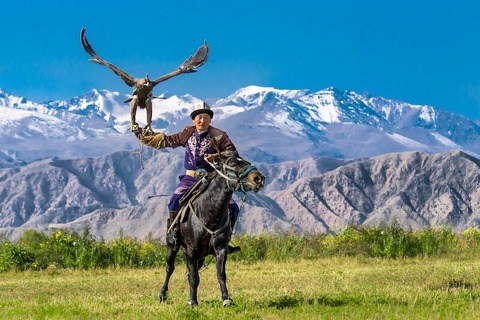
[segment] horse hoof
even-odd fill
[[[227,299],[223,301],[223,307],[225,307],[235,305],[235,304],[232,299]]]
[[[158,298],[160,302],[165,302],[167,298],[166,294],[161,292],[158,294]]]
[[[192,307],[193,308],[198,307],[198,302],[190,300],[188,303],[188,305]]]

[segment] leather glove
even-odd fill
[[[139,133],[139,134],[135,133],[137,137],[142,143],[146,145],[154,148],[159,149],[165,148],[165,134],[162,132],[161,132],[151,135],[144,135],[143,133]]]

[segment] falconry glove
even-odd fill
[[[146,145],[154,148],[159,149],[165,148],[165,134],[162,132],[156,133],[152,135],[153,134],[145,134],[144,130],[140,130],[140,131],[135,132],[135,134],[140,141],[144,144]]]

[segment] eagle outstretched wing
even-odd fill
[[[196,53],[192,56],[190,56],[186,61],[185,59],[184,63],[178,68],[186,70],[191,70],[185,72],[193,72],[197,71],[193,69],[200,67],[207,61],[209,54],[209,47],[207,41],[205,40],[203,45],[197,49]]]
[[[116,74],[121,77],[126,84],[131,87],[135,85],[136,79],[114,65],[103,59],[95,52],[93,48],[88,41],[85,35],[86,27],[81,28],[81,42],[84,49],[93,59],[90,59],[90,61],[103,65],[109,68]]]
[[[174,71],[151,81],[153,86],[154,86],[161,82],[165,81],[171,78],[184,73],[192,73],[198,71],[195,69],[201,66],[207,61],[209,54],[209,47],[207,41],[204,41],[204,44],[198,48],[195,54],[187,59]]]

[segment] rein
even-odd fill
[[[227,185],[228,189],[233,192],[237,191],[241,191],[245,196],[242,200],[242,207],[246,197],[246,192],[244,184],[244,180],[252,170],[256,170],[255,166],[251,165],[246,169],[240,173],[239,173],[232,167],[224,163],[223,166],[223,171],[219,170],[214,166],[212,166],[215,171],[222,177],[226,180]],[[221,232],[230,225],[231,220],[229,214],[227,214],[227,218],[225,222],[221,227],[214,231],[208,228],[198,216],[194,209],[192,205],[193,198],[188,201],[187,205],[191,212],[193,217],[199,222],[202,228],[206,231],[212,236],[212,240]],[[230,184],[231,182],[236,183],[236,187],[234,189]],[[176,221],[181,214],[181,211],[177,215]],[[171,228],[174,224],[173,222]]]
[[[197,215],[191,204],[191,203],[189,200],[188,206],[189,206],[191,211],[193,214],[192,216],[196,218],[196,219],[201,225],[213,238],[217,236],[216,235],[222,231],[227,227],[230,225],[230,217],[227,213],[227,218],[225,224],[217,230],[213,231],[206,226]]]
[[[236,172],[234,168],[224,163],[223,166],[223,171],[218,169],[214,166],[212,166],[215,171],[227,181],[227,187],[233,192],[237,191],[241,191],[242,193],[246,194],[246,192],[244,184],[245,184],[244,180],[250,172],[257,169],[254,165],[251,165],[245,170],[241,173]],[[231,185],[231,182],[236,183],[236,187],[234,189]],[[225,171],[226,173],[222,172]]]

